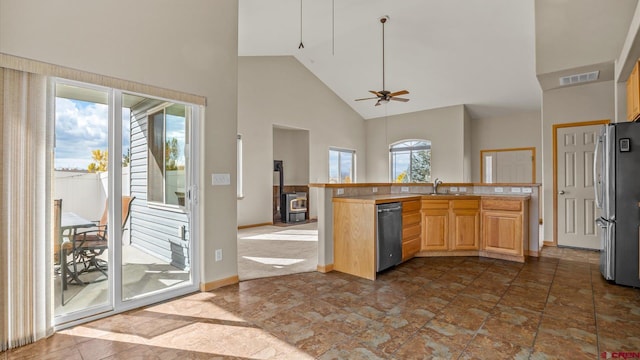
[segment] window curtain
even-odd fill
[[[0,351],[30,343],[53,333],[51,298],[51,247],[47,246],[52,240],[50,203],[48,199],[50,191],[49,169],[51,148],[47,130],[46,77],[39,75],[0,67],[0,138],[2,144],[0,154]]]

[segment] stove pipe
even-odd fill
[[[285,217],[284,212],[285,214],[285,210],[283,202],[283,198],[284,188],[283,190],[284,184],[283,161],[281,160],[274,160],[274,171],[280,172],[279,173],[279,193],[280,205],[281,221],[285,222],[284,221]]]

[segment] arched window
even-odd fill
[[[390,154],[391,182],[400,183],[410,183],[429,182],[431,179],[431,141],[427,140],[404,140],[390,145]]]

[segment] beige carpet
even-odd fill
[[[317,267],[318,242],[317,227],[317,222],[313,222],[289,227],[265,226],[238,230],[238,274],[240,281],[266,277],[287,275],[296,273],[316,271]]]

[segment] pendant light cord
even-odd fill
[[[303,41],[303,0],[300,0],[300,43],[298,47],[298,49],[302,49],[304,48]]]
[[[335,53],[335,0],[332,0],[332,54],[334,57]]]
[[[382,75],[383,85],[382,87],[383,91],[386,90],[385,83],[385,26],[386,18],[382,18],[384,19],[381,19],[382,25]]]

